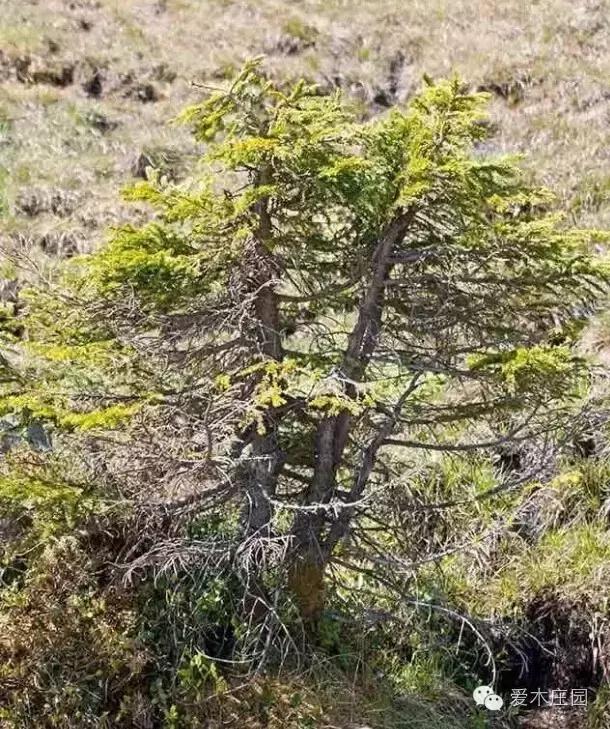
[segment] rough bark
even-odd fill
[[[279,304],[276,289],[278,267],[271,250],[272,226],[267,197],[256,202],[255,211],[258,217],[258,226],[252,240],[248,274],[254,294],[255,337],[259,353],[265,359],[280,361],[283,356],[280,326]],[[282,459],[275,423],[269,422],[265,433],[254,432],[251,448],[251,461],[246,488],[248,497],[247,534],[264,537],[269,535],[272,516],[272,508],[269,498],[275,494],[277,478],[281,467]],[[269,170],[260,170],[257,181],[258,186],[269,183]]]

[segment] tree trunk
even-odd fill
[[[321,511],[304,510],[296,514],[292,531],[295,538],[297,555],[289,573],[289,585],[304,621],[308,623],[315,622],[324,607],[324,569],[336,545],[347,532],[353,511],[346,507],[342,515],[336,519],[325,539],[323,534],[327,523]],[[403,212],[386,227],[373,258],[373,275],[359,308],[358,318],[350,335],[340,370],[346,382],[346,395],[353,396],[356,392],[351,380],[359,380],[364,373],[377,344],[381,326],[386,279],[392,267],[392,253],[398,241],[403,238],[412,214]],[[336,475],[342,461],[353,419],[347,411],[324,418],[319,424],[316,437],[314,474],[305,496],[305,506],[312,507],[330,502],[336,489]],[[379,443],[375,442],[365,457],[365,462],[357,474],[349,500],[354,503],[363,493],[374,464]]]
[[[251,259],[247,261],[248,274],[254,295],[254,315],[255,327],[254,336],[259,353],[269,360],[281,361],[283,357],[278,300],[275,289],[278,266],[268,246],[273,233],[267,198],[263,198],[255,204],[254,208],[258,216],[259,225],[254,235],[250,253]],[[282,455],[277,435],[277,427],[270,422],[265,433],[256,433],[252,441],[252,458],[248,482],[246,486],[248,498],[247,511],[247,534],[262,537],[269,536],[273,509],[269,500],[275,493],[278,472],[281,467]],[[257,185],[267,184],[270,179],[269,170],[262,169],[256,181]]]
[[[298,608],[301,617],[306,626],[316,626],[324,607],[325,599],[324,564],[312,555],[304,555],[291,565],[288,576],[288,585]]]

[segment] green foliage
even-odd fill
[[[538,390],[543,392],[551,390],[563,391],[566,397],[578,394],[587,370],[585,361],[580,359],[567,347],[542,345],[536,347],[520,348],[490,355],[474,355],[469,363],[474,371],[485,369],[490,372],[496,368],[500,380],[511,394]]]
[[[160,307],[175,305],[193,294],[201,284],[198,273],[197,259],[191,246],[184,240],[155,224],[151,224],[143,229],[124,228],[119,230],[89,268],[91,280],[97,292],[111,295],[122,286],[129,285],[139,291],[144,292]]]
[[[104,429],[114,429],[126,421],[137,411],[138,407],[134,405],[115,405],[92,411],[81,413],[71,411],[57,403],[45,402],[34,395],[29,394],[4,397],[0,405],[0,414],[18,414],[23,418],[24,422],[42,419],[53,422],[60,427],[69,430],[76,429],[87,430],[99,428]]]
[[[434,586],[469,613],[484,618],[498,619],[502,616],[522,616],[529,605],[543,595],[553,595],[569,604],[581,602],[584,612],[605,611],[609,597],[607,568],[610,544],[604,516],[608,497],[608,464],[606,460],[593,459],[564,465],[557,475],[546,484],[531,483],[522,491],[504,496],[503,503],[494,503],[485,523],[492,528],[500,523],[504,524],[491,560],[474,569],[467,554],[450,555],[441,561],[442,579],[432,573],[421,579]],[[454,519],[453,529],[465,529],[466,525]]]

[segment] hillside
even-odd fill
[[[264,53],[269,70],[291,80],[302,76],[328,89],[345,89],[365,115],[383,113],[387,107],[403,103],[419,86],[424,73],[436,78],[457,72],[475,88],[488,90],[493,96],[493,150],[527,154],[527,165],[537,170],[538,179],[559,193],[563,205],[578,224],[605,226],[608,220],[609,15],[607,2],[548,0],[536,3],[440,2],[281,2],[270,0],[251,2],[167,0],[163,2],[92,0],[35,2],[2,0],[2,26],[0,32],[0,119],[0,181],[4,210],[4,245],[17,244],[52,253],[88,250],[102,239],[106,227],[129,215],[117,202],[117,189],[151,165],[179,178],[192,161],[194,151],[184,130],[167,126],[179,110],[231,76],[244,60]]]

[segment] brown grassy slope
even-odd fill
[[[52,253],[86,249],[101,239],[104,227],[133,214],[118,202],[117,189],[151,163],[179,177],[194,151],[185,131],[166,124],[184,105],[205,93],[191,83],[219,84],[247,58],[264,52],[270,69],[286,77],[305,76],[327,87],[340,86],[361,102],[363,113],[378,112],[392,104],[403,102],[419,84],[423,72],[437,77],[457,71],[473,84],[493,92],[494,150],[526,152],[540,179],[559,192],[575,221],[602,226],[609,223],[610,3],[606,0],[315,0],[0,0],[0,211],[4,230],[2,246],[15,241]]]

